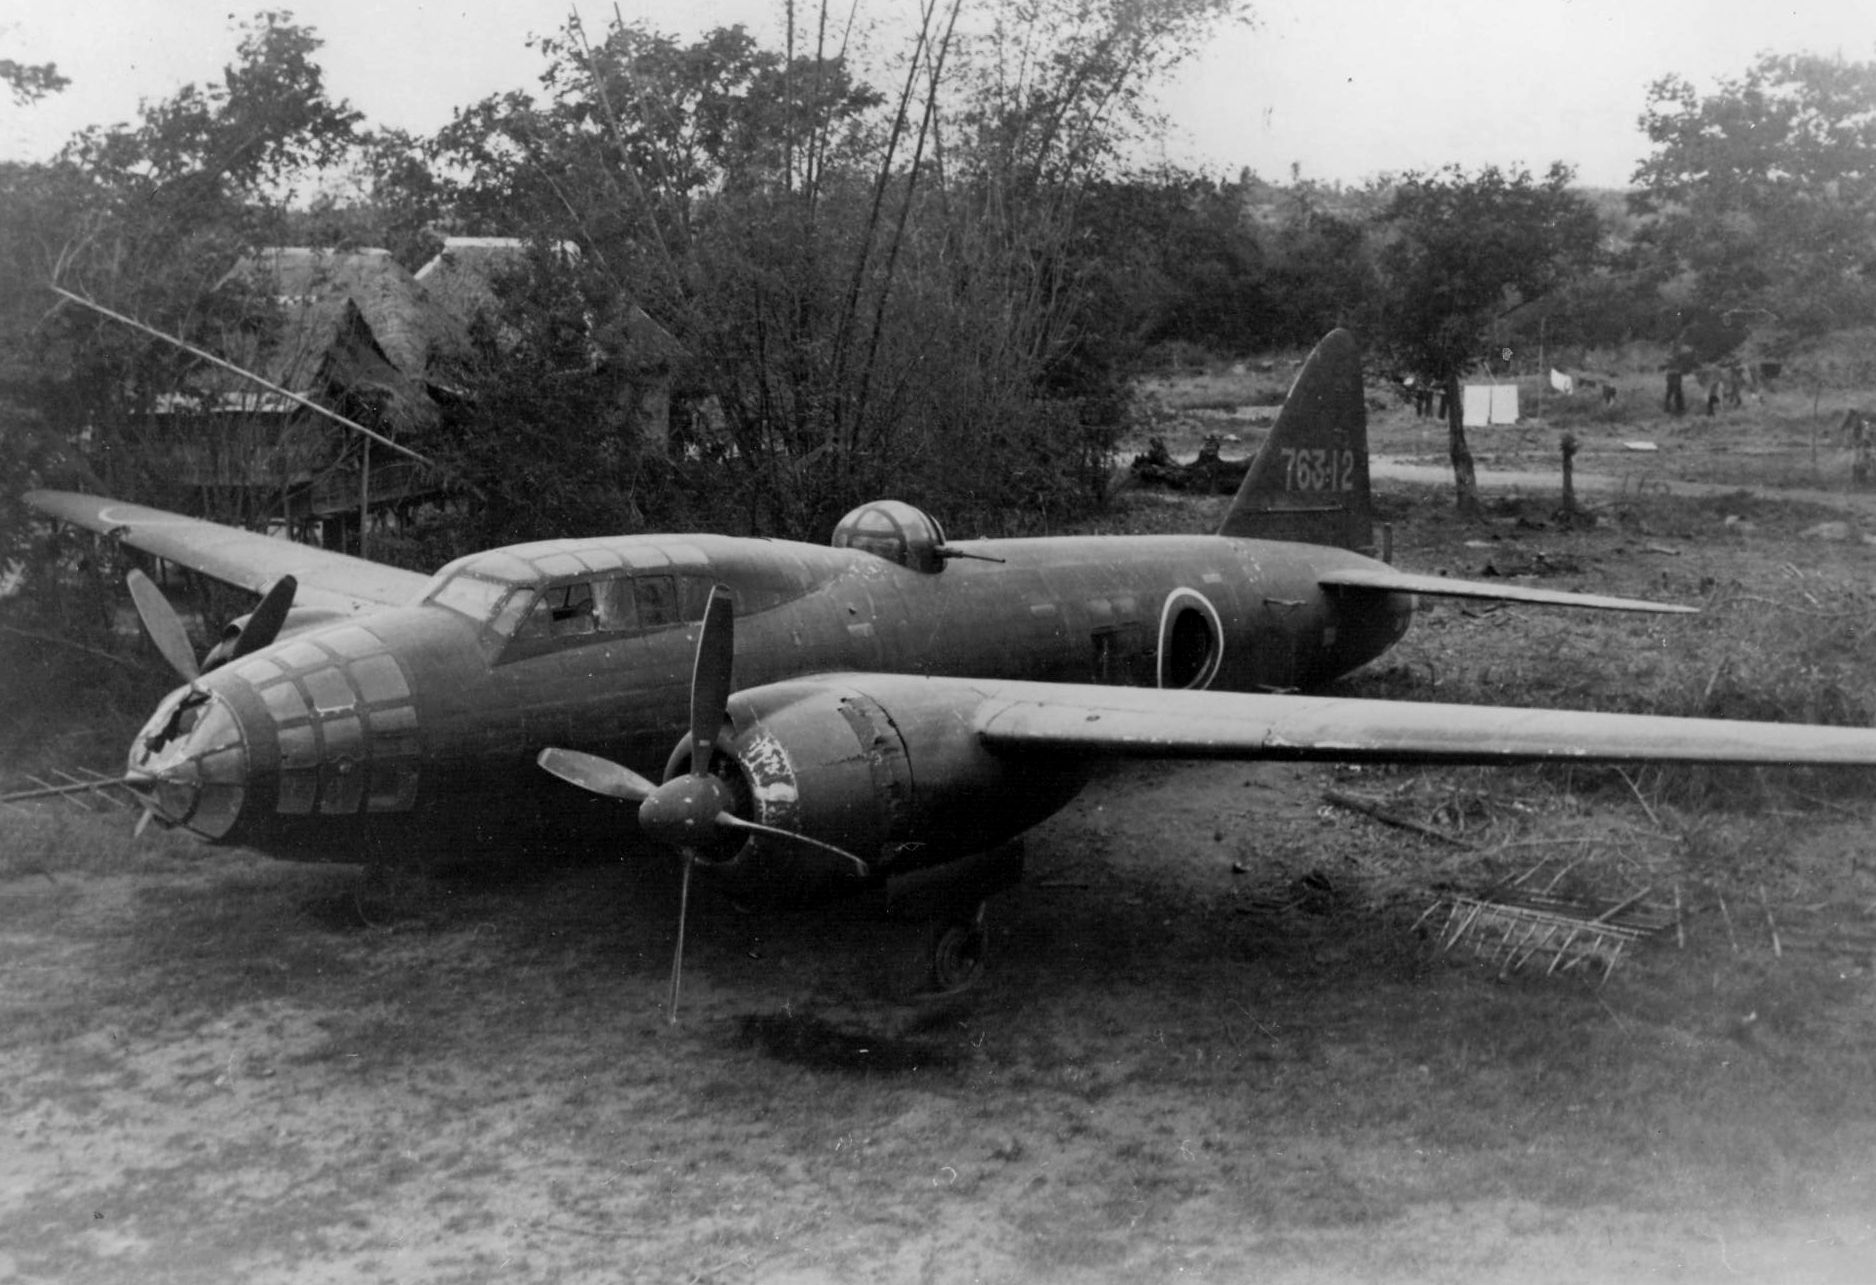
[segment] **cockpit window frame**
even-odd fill
[[[582,646],[635,640],[694,626],[702,620],[713,587],[721,580],[706,570],[699,572],[665,566],[597,572],[579,576],[554,577],[532,588],[535,598],[526,617],[517,616],[495,663],[502,664]],[[789,599],[779,592],[755,592],[755,610],[767,610]],[[738,614],[745,614],[742,592],[735,592]],[[573,610],[576,598],[581,609],[576,620]],[[555,619],[565,611],[567,619]]]
[[[463,571],[444,578],[420,600],[425,604],[438,606],[483,627],[489,626],[501,613],[503,606],[516,588],[512,584]],[[464,590],[474,590],[475,609],[471,610],[462,600]]]

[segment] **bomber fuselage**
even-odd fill
[[[158,814],[208,838],[341,860],[392,859],[414,841],[489,821],[488,838],[513,825],[515,812],[572,813],[591,806],[532,766],[535,754],[550,744],[598,753],[658,777],[686,726],[697,622],[711,585],[728,585],[736,606],[735,686],[739,689],[832,670],[1251,691],[1313,687],[1378,656],[1407,629],[1410,596],[1320,585],[1324,570],[1377,564],[1359,554],[1325,546],[1210,536],[1044,538],[930,546],[898,561],[877,551],[708,535],[553,541],[476,554],[445,567],[413,604],[302,632],[214,671],[168,698],[132,746],[130,771],[147,779]]]

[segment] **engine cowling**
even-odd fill
[[[869,675],[782,682],[736,696],[730,701],[731,733],[722,747],[750,820],[829,843],[862,857],[878,875],[895,876],[961,859],[1012,839],[1063,806],[1085,784],[1087,768],[1080,760],[1013,760],[989,752],[976,735],[954,685],[940,688],[909,676]],[[814,883],[821,876],[851,880],[851,869],[805,848],[757,836],[736,856],[736,863],[760,866],[768,878]]]

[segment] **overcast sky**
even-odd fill
[[[1253,28],[1225,30],[1161,95],[1174,126],[1161,146],[1162,158],[1229,176],[1245,165],[1271,178],[1286,179],[1294,163],[1306,177],[1354,181],[1385,170],[1524,162],[1539,171],[1558,158],[1577,166],[1581,182],[1623,187],[1646,148],[1636,125],[1652,80],[1676,72],[1704,89],[1744,70],[1759,50],[1838,52],[1850,60],[1876,60],[1876,0],[1427,0],[1262,1]],[[25,110],[0,99],[0,159],[42,159],[82,125],[131,119],[141,98],[162,98],[184,83],[213,80],[234,52],[232,21],[264,6],[255,0],[0,0],[0,56],[27,63],[54,62],[73,83],[64,93]],[[447,121],[452,109],[492,92],[533,86],[541,64],[526,37],[558,28],[570,8],[567,0],[271,0],[319,32],[330,91],[364,112],[369,123],[429,133]],[[779,31],[780,0],[619,0],[623,15],[682,37],[738,20],[769,36]],[[915,10],[917,0],[859,0],[863,13],[886,27]],[[582,13],[595,28],[610,17],[611,6],[587,0]]]

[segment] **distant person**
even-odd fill
[[[1872,455],[1876,450],[1876,425],[1871,424],[1871,417],[1856,409],[1847,410],[1839,431],[1852,450],[1852,480],[1855,485],[1866,485],[1870,480],[1872,469]]]
[[[1683,373],[1677,368],[1669,368],[1666,373],[1666,391],[1664,399],[1664,412],[1674,416],[1684,415],[1686,407],[1683,386]]]

